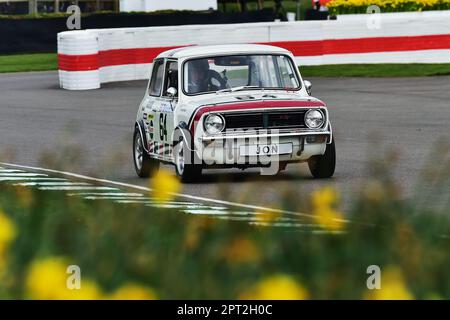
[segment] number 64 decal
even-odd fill
[[[167,120],[167,114],[160,113],[159,120],[160,135],[160,139],[161,141],[165,141],[167,136],[167,130],[166,126]]]

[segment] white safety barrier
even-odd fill
[[[172,48],[193,45],[245,43],[260,43],[276,45],[292,51],[298,65],[312,65],[358,63],[450,63],[450,11],[430,11],[426,12],[393,13],[366,15],[342,15],[336,20],[209,25],[105,29],[62,32],[58,34],[58,53],[60,84],[62,88],[73,90],[94,89],[99,88],[101,83],[118,81],[146,79],[149,75],[151,63],[159,53]]]

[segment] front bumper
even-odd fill
[[[332,137],[331,126],[327,130],[315,131],[310,130],[286,131],[281,131],[275,132],[268,130],[256,132],[257,131],[247,131],[224,133],[225,134],[203,136],[198,139],[197,150],[197,154],[202,161],[208,165],[250,165],[267,164],[271,162],[296,162],[308,160],[311,156],[318,155],[324,155],[327,143],[331,143]],[[242,146],[257,145],[279,145],[282,144],[292,144],[292,152],[286,154],[264,155],[246,155],[242,154]]]
[[[270,131],[264,132],[264,133],[252,131],[251,133],[247,133],[243,131],[239,132],[234,132],[231,134],[210,135],[202,137],[201,140],[202,142],[209,141],[221,140],[240,139],[248,139],[257,138],[262,139],[273,138],[298,137],[319,136],[326,135],[328,139],[327,140],[331,144],[332,132],[327,130],[325,131],[313,131],[283,132],[273,133]]]

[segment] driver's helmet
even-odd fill
[[[207,74],[209,70],[209,64],[207,59],[198,59],[189,62],[189,73],[193,79],[196,76],[200,76],[205,77]],[[206,79],[202,79],[200,80],[204,80]]]
[[[208,59],[196,59],[198,60],[193,60],[188,63],[189,85],[189,91],[194,93],[197,92],[206,91],[207,89],[208,76],[209,66]]]

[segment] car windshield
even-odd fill
[[[183,83],[185,94],[196,94],[214,92],[221,92],[257,89],[299,89],[299,82],[292,61],[288,56],[282,55],[263,55],[235,55],[194,59],[188,60],[184,65],[184,79]]]

